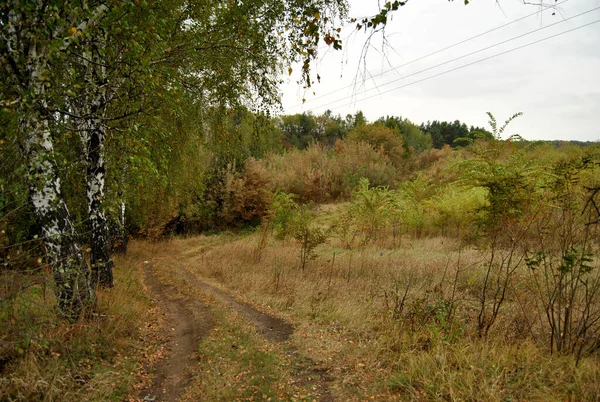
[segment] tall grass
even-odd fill
[[[520,266],[513,288],[487,338],[478,337],[477,318],[478,296],[482,289],[487,251],[464,245],[459,240],[445,237],[402,238],[402,248],[390,249],[370,244],[348,251],[341,242],[333,240],[317,250],[318,258],[303,271],[298,268],[296,246],[293,241],[271,239],[259,263],[254,258],[254,251],[259,234],[249,236],[178,239],[171,240],[161,259],[165,264],[182,265],[208,280],[267,310],[286,317],[296,325],[295,343],[314,360],[328,366],[334,379],[332,393],[341,400],[364,400],[372,396],[380,400],[552,400],[595,400],[599,395],[600,363],[595,355],[584,356],[578,366],[574,355],[550,356],[546,341],[532,334],[531,321],[538,313],[528,302],[524,285],[528,275],[526,266]]]
[[[122,400],[128,396],[136,379],[138,355],[140,348],[138,331],[145,319],[149,304],[142,287],[137,258],[139,254],[135,250],[129,255],[116,257],[115,288],[108,290],[99,289],[97,310],[92,317],[72,324],[61,320],[56,311],[51,279],[47,273],[40,273],[34,277],[8,272],[2,272],[2,282],[10,281],[12,286],[31,285],[16,293],[8,294],[6,286],[1,289],[2,310],[0,314],[0,371],[0,400],[16,400],[73,401],[90,400],[95,401]]]

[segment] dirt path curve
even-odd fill
[[[322,402],[333,402],[334,399],[330,392],[328,384],[332,381],[327,368],[321,366],[308,357],[300,354],[297,349],[289,340],[294,331],[293,325],[278,317],[260,311],[249,304],[238,300],[230,294],[203,281],[186,266],[179,264],[180,272],[184,274],[187,280],[200,288],[205,292],[224,301],[234,310],[256,327],[257,332],[273,343],[282,344],[284,350],[294,364],[292,373],[295,383],[299,385],[311,383],[315,398]]]
[[[209,307],[199,301],[192,302],[188,300],[172,296],[178,294],[174,288],[163,284],[157,279],[154,266],[148,263],[144,279],[151,292],[151,297],[165,312],[165,324],[162,330],[162,337],[166,339],[166,354],[158,363],[153,382],[150,388],[143,391],[142,395],[143,401],[162,402],[176,402],[192,378],[192,368],[197,364],[197,353],[200,340],[209,334],[214,322],[211,316]]]
[[[142,401],[155,402],[178,402],[191,380],[198,362],[197,357],[199,342],[208,335],[216,322],[208,305],[195,297],[191,298],[180,296],[178,290],[172,286],[162,283],[153,264],[147,263],[144,272],[144,280],[155,303],[162,309],[165,321],[159,338],[165,341],[165,355],[157,362],[151,386],[141,392]],[[249,304],[238,300],[233,296],[222,290],[205,282],[190,269],[182,264],[177,264],[178,268],[177,273],[183,276],[188,283],[226,305],[256,327],[257,332],[273,343],[281,345],[292,364],[290,375],[294,384],[301,386],[310,386],[314,399],[323,402],[330,402],[334,401],[329,389],[331,378],[327,369],[314,362],[310,357],[302,355],[293,344],[290,338],[294,332],[293,325],[280,318],[258,310]]]

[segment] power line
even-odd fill
[[[458,46],[468,42],[516,23],[539,14],[540,10],[527,15],[502,25],[463,40],[428,54],[395,67],[385,70],[371,78],[380,77],[388,73],[407,66],[435,55]],[[320,98],[324,98],[330,95],[346,89],[351,88],[353,84],[348,85],[321,95]],[[554,8],[569,1],[570,0],[564,0],[560,2],[552,5],[545,6],[545,9]],[[310,102],[317,100],[318,99],[311,99],[299,104],[294,105],[292,108],[296,108]]]
[[[568,18],[534,30],[497,43],[474,51],[469,53],[452,59],[435,65],[399,78],[387,82],[377,87],[364,90],[355,94],[337,99],[334,101],[317,106],[314,108],[318,108],[331,105],[356,96],[361,95],[388,85],[422,73],[465,58],[473,55],[513,41],[562,23],[571,20],[600,9],[600,7],[595,8]]]
[[[499,53],[493,55],[455,68],[441,72],[437,74],[406,84],[358,100],[339,106],[339,108],[350,106],[358,102],[360,102],[403,88],[435,78],[448,73],[452,72],[498,57],[548,40],[586,27],[600,22],[600,18],[599,20],[594,21],[560,33],[546,37],[536,41]],[[330,106],[326,104],[319,107]]]

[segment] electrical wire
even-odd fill
[[[354,104],[366,100],[403,88],[452,72],[504,55],[516,51],[563,35],[586,27],[600,22],[600,19],[592,22],[543,38],[493,55],[456,67],[410,83],[406,84],[372,95],[359,99],[353,101],[338,107],[341,108],[353,105]],[[327,107],[351,97],[345,97],[338,100],[315,107],[316,108],[320,108]],[[413,76],[425,71],[431,70],[432,68],[447,64],[447,62],[441,64],[421,71],[410,75]],[[387,83],[381,86],[389,85],[392,82]],[[361,93],[365,93],[369,91],[364,91]]]
[[[496,31],[531,17],[535,15],[539,15],[540,11],[535,12],[527,15],[489,30],[463,40],[415,59],[395,67],[385,70],[371,78],[378,78],[388,73],[407,66],[453,48]],[[324,98],[330,95],[352,87],[353,87],[353,84],[348,85],[321,95],[320,98]],[[543,11],[547,9],[555,8],[569,1],[570,0],[565,0],[555,4],[546,6]],[[292,106],[293,109],[304,105],[309,102],[313,102],[318,99],[311,99],[299,104]]]

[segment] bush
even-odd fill
[[[280,155],[269,154],[264,160],[258,161],[249,167],[256,174],[262,176],[267,188],[272,191],[282,191],[295,194],[300,202],[328,202],[350,198],[353,189],[364,176],[374,186],[392,186],[398,177],[398,171],[384,152],[376,149],[372,145],[362,142],[351,142],[338,140],[332,150],[320,144],[311,144],[305,151],[296,150]]]
[[[300,247],[299,253],[300,267],[303,272],[308,262],[316,257],[315,248],[320,245],[326,243],[330,230],[325,230],[315,224],[313,213],[308,206],[297,204],[294,200],[294,195],[280,192],[276,194],[272,212],[270,215],[270,222],[276,231],[276,237],[282,239],[286,237],[290,237],[294,238]]]
[[[260,223],[261,218],[267,215],[272,201],[272,195],[266,188],[267,182],[265,177],[256,166],[258,163],[255,159],[251,158],[245,162],[245,169],[243,173],[238,173],[229,166],[226,171],[222,191],[223,203],[218,215],[224,225],[230,226],[249,225],[256,225]]]
[[[373,148],[378,150],[381,149],[384,153],[396,167],[401,167],[405,153],[403,140],[398,130],[392,129],[379,124],[369,124],[355,127],[348,135],[348,140],[352,142],[364,142],[370,144]]]

